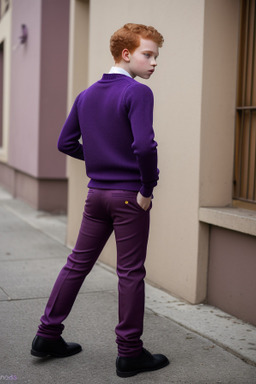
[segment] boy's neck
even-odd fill
[[[128,63],[122,60],[121,61],[117,63],[115,62],[114,66],[118,68],[122,68],[124,70],[133,78],[136,77],[132,75],[129,70],[129,66]]]
[[[115,66],[117,65],[113,66],[112,66],[109,73],[115,74],[117,73],[125,75],[129,77],[133,77],[130,74],[130,73],[120,66]]]

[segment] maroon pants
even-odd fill
[[[117,272],[119,280],[118,286],[119,294],[119,323],[116,328],[116,341],[118,345],[118,354],[123,357],[136,356],[141,352],[142,346],[141,336],[143,331],[144,303],[145,299],[144,286],[145,269],[144,264],[146,256],[149,228],[149,210],[145,211],[138,205],[136,200],[137,192],[117,190],[111,190],[89,189],[80,230],[74,250],[68,257],[67,262],[58,276],[47,304],[38,329],[37,335],[50,338],[56,338],[60,336],[64,328],[62,323],[69,313],[84,280],[94,265],[113,230],[115,235],[117,250]]]

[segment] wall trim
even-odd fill
[[[199,210],[199,221],[227,229],[236,231],[254,236],[256,236],[256,212],[240,208],[230,207],[201,207]]]
[[[15,198],[21,199],[37,210],[42,210],[50,212],[66,213],[67,209],[67,196],[68,182],[67,178],[52,179],[48,178],[37,178],[11,167],[3,162],[0,162],[0,184]]]

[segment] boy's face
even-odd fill
[[[140,46],[136,48],[133,53],[128,53],[129,57],[129,61],[127,63],[127,69],[130,74],[133,78],[138,76],[144,79],[148,79],[153,73],[157,64],[156,60],[159,54],[158,45],[154,41],[146,39],[140,38]]]

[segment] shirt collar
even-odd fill
[[[127,71],[120,67],[113,66],[113,68],[112,66],[109,72],[109,74],[121,74],[125,75],[129,77],[132,77]]]

